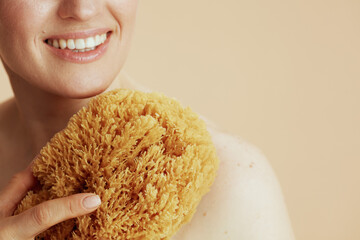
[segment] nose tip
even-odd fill
[[[100,1],[96,0],[63,0],[61,4],[58,11],[59,16],[63,19],[74,19],[80,21],[84,21],[88,20],[97,15],[100,8],[100,6],[97,6]]]

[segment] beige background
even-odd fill
[[[125,69],[133,78],[154,89],[176,97],[200,113],[204,114],[227,130],[237,134],[260,148],[269,159],[282,185],[297,240],[337,240],[360,239],[360,126],[360,0],[299,0],[295,1],[281,0],[254,0],[250,1],[228,0],[217,1],[213,0],[152,0],[140,2],[137,27],[131,52]],[[12,95],[1,68],[0,101]]]

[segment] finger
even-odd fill
[[[16,239],[31,239],[40,233],[52,226],[63,221],[92,212],[101,204],[100,197],[94,194],[82,193],[60,198],[44,202],[18,215],[12,217],[12,224],[10,224],[10,231],[15,238]]]
[[[26,169],[14,175],[11,179],[9,183],[0,193],[0,217],[11,216],[13,212],[18,204],[24,197],[29,190],[36,185],[37,181],[33,175],[31,170],[32,164],[30,164]]]

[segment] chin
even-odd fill
[[[61,81],[63,83],[53,87],[55,87],[53,93],[60,96],[71,99],[79,99],[90,98],[100,94],[106,91],[111,85],[115,81],[116,75],[114,76],[108,76],[88,77],[90,76],[85,77],[81,77],[73,78],[73,80]]]
[[[94,97],[106,91],[107,89],[107,87],[100,87],[102,88],[97,88],[87,89],[89,90],[78,91],[70,96],[70,98],[75,99],[82,99]]]

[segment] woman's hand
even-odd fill
[[[36,180],[31,171],[31,164],[28,168],[14,175],[9,183],[0,193],[0,239],[13,240],[25,240],[34,239],[35,236],[56,224],[63,221],[92,212],[100,205],[101,201],[97,195],[86,193],[77,194],[62,198],[47,201],[25,211],[18,215],[12,216],[13,213],[17,205],[31,188],[36,185]]]

